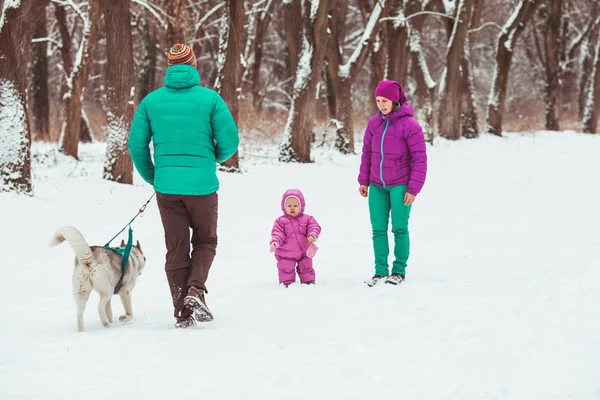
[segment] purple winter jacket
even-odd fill
[[[406,184],[408,194],[416,195],[420,192],[425,182],[427,169],[427,158],[425,141],[421,126],[414,118],[414,109],[407,101],[404,90],[399,84],[400,90],[400,106],[386,115],[379,113],[375,114],[368,122],[364,137],[360,169],[358,180],[360,185],[374,184],[378,186],[386,187]]]
[[[298,260],[304,257],[309,246],[308,236],[312,236],[317,239],[322,229],[313,216],[304,213],[305,207],[305,200],[301,191],[297,189],[290,189],[285,192],[281,201],[281,205],[284,215],[280,216],[274,223],[271,234],[271,242],[276,242],[278,246],[275,251],[275,256],[278,257]],[[285,211],[285,200],[290,197],[296,197],[300,204],[300,213],[294,217],[288,215]]]

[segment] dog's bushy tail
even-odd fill
[[[58,229],[50,241],[49,246],[56,246],[66,240],[74,252],[79,263],[86,265],[89,265],[94,259],[93,252],[81,233],[75,228],[70,226],[66,226]]]

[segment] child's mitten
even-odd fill
[[[315,243],[311,243],[306,251],[306,253],[307,257],[312,258],[314,257],[318,249],[318,247]]]
[[[271,242],[270,247],[270,252],[274,252],[275,250],[278,246],[277,242]]]

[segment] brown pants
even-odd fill
[[[192,313],[182,305],[189,286],[195,286],[207,292],[205,284],[216,252],[217,237],[218,197],[217,192],[204,196],[194,196],[172,195],[157,193],[157,201],[164,229],[167,252],[165,269],[173,301],[175,317],[187,317]],[[190,254],[190,228],[192,232],[191,239],[192,250]]]

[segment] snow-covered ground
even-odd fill
[[[159,215],[154,200],[134,225],[134,239],[139,239],[149,260],[134,292],[134,320],[128,324],[114,323],[108,330],[101,326],[96,309],[98,297],[94,292],[85,313],[86,333],[76,333],[75,308],[71,293],[72,252],[66,244],[50,249],[46,244],[56,228],[66,224],[77,226],[91,244],[105,244],[137,211],[153,191],[139,179],[132,188],[101,180],[103,144],[82,146],[82,163],[58,157],[52,146],[35,146],[35,198],[0,193],[0,305],[0,399],[327,399],[600,399],[600,136],[542,132],[455,142],[441,141],[429,149],[429,178],[413,209],[410,224],[412,250],[406,281],[399,288],[383,284],[370,289],[362,282],[373,274],[367,201],[358,195],[356,179],[359,156],[342,156],[320,148],[312,165],[281,165],[265,158],[245,157],[243,175],[221,175],[218,253],[208,281],[208,302],[216,321],[188,330],[174,330],[170,297],[163,268],[165,249]],[[280,213],[280,195],[289,187],[302,188],[307,200],[306,212],[315,216],[323,227],[315,262],[318,284],[312,287],[293,285],[288,289],[278,286],[275,261],[267,246],[272,223]],[[112,303],[116,317],[123,312],[117,296]]]

